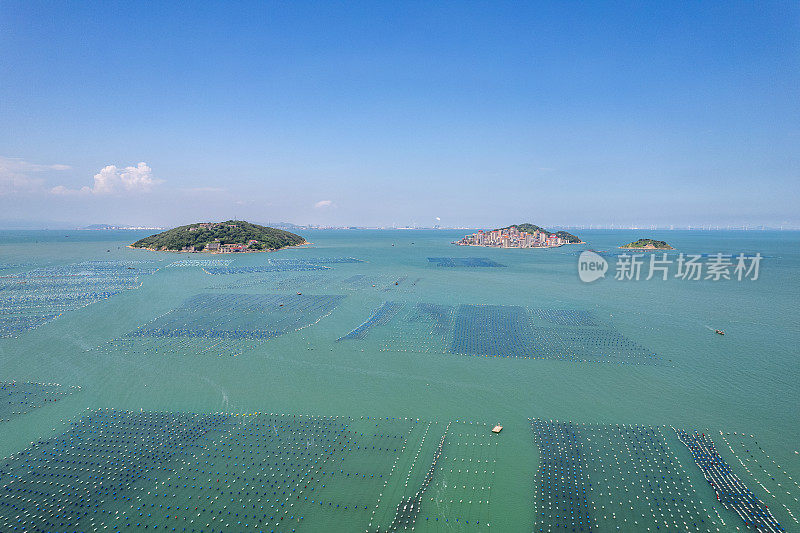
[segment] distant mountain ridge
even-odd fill
[[[274,250],[307,243],[303,237],[283,230],[254,224],[246,221],[230,220],[222,222],[196,223],[178,227],[136,241],[131,246],[137,248],[145,248],[153,250],[178,251],[257,251]]]
[[[537,225],[529,223],[523,223],[521,224],[516,224],[502,228],[498,228],[501,230],[507,230],[515,226],[519,231],[533,234],[538,231],[549,236],[553,235],[569,243],[584,243],[579,237],[564,231],[551,232]]]

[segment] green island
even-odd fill
[[[134,248],[141,248],[160,251],[202,252],[220,253],[272,251],[287,247],[302,245],[308,243],[303,237],[286,231],[238,220],[229,220],[224,222],[212,223],[196,223],[174,228],[142,239],[130,245]]]
[[[669,244],[664,241],[657,240],[651,239],[641,239],[619,247],[625,249],[662,249],[669,250],[673,249]]]
[[[554,236],[564,242],[572,244],[579,244],[584,242],[579,237],[564,231],[551,232],[537,225],[529,223],[524,223],[515,225],[518,231],[536,235],[538,233],[546,235],[547,237]],[[507,230],[514,226],[509,226],[504,228],[499,228],[500,231]]]

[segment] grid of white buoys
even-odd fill
[[[166,268],[188,268],[221,267],[225,267],[229,266],[233,263],[233,259],[183,259],[174,261],[167,265]]]
[[[268,295],[250,294],[201,294],[188,299],[178,308],[165,313],[123,337],[102,345],[95,349],[108,353],[120,351],[127,354],[170,355],[191,355],[214,354],[225,356],[238,356],[275,337],[314,325],[332,313],[344,296],[336,295],[272,294]]]
[[[302,272],[298,273],[292,270],[286,271],[273,271],[266,273],[255,273],[245,276],[236,276],[236,280],[230,281],[228,277],[224,282],[211,285],[205,288],[212,290],[240,290],[250,288],[261,288],[271,291],[293,291],[302,290],[307,291],[324,287],[328,291],[334,290],[351,291],[369,290],[377,292],[410,293],[414,291],[422,278],[410,278],[406,276],[397,277],[395,276],[358,274],[342,278],[332,278],[329,270],[324,273],[316,272]]]
[[[384,329],[380,350],[388,352],[446,353],[450,342],[449,338],[452,328],[454,313],[454,306],[422,302],[406,304],[395,321]]]
[[[800,514],[797,510],[799,503],[798,497],[800,486],[784,467],[772,458],[761,446],[754,436],[739,432],[730,432],[724,433],[720,430],[719,434],[721,440],[752,480],[768,494],[768,499],[780,504],[795,524],[799,523],[797,515]],[[795,507],[795,512],[787,503]],[[734,450],[735,443],[739,445]]]
[[[272,291],[295,291],[301,288],[307,290],[324,286],[330,291],[330,280],[327,274],[311,273],[276,272],[267,274],[256,274],[244,277],[239,276],[233,281],[226,279],[226,281],[207,287],[207,289],[222,290],[240,290],[250,288],[261,288]]]
[[[540,450],[540,466],[536,476],[536,495],[537,507],[535,531],[603,531],[620,528],[633,531],[654,531],[658,529],[673,529],[679,531],[719,531],[719,526],[696,492],[687,473],[670,447],[661,426],[617,425],[597,425],[538,419],[532,419],[534,438]]]
[[[316,271],[319,270],[330,270],[331,267],[320,264],[303,263],[299,264],[270,264],[250,266],[207,267],[202,269],[205,273],[216,276],[220,276],[280,272]]]
[[[398,292],[412,292],[422,278],[417,278],[411,279],[407,276],[399,276],[364,274],[358,274],[342,279],[340,284],[343,290],[369,290],[387,292],[393,291]]]
[[[766,505],[759,499],[755,495],[733,471],[730,466],[719,454],[710,435],[698,431],[690,432],[673,428],[681,442],[689,449],[696,464],[701,470],[706,480],[714,490],[717,498],[721,505],[737,514],[747,526],[757,531],[774,533],[785,531]]]
[[[18,269],[23,268],[28,268],[34,265],[30,263],[12,263],[4,262],[0,264],[0,270]]]
[[[288,272],[305,271],[328,270],[332,267],[326,265],[349,263],[360,263],[364,261],[351,257],[311,257],[309,258],[292,258],[268,259],[263,263],[256,265],[235,267],[227,266],[210,266],[202,268],[207,274],[216,275],[230,275],[253,274],[271,272]]]
[[[470,268],[503,267],[507,266],[487,258],[483,257],[427,257],[429,264],[433,264],[438,267],[468,267]]]
[[[487,424],[457,420],[446,433],[447,438],[439,443],[443,446],[440,466],[430,479],[429,497],[423,500],[422,510],[426,515],[435,514],[435,518],[425,518],[426,525],[435,527],[435,530],[456,528],[467,529],[490,528],[490,499],[499,442]],[[429,512],[435,508],[435,513]]]
[[[80,390],[80,386],[63,386],[57,383],[20,382],[15,381],[9,382],[0,382],[0,422],[4,422],[49,403],[56,402],[69,395]]]
[[[451,455],[460,456],[468,471],[488,468],[470,453],[490,447],[488,442],[474,442],[479,434],[489,433],[486,425],[458,422],[445,428],[410,418],[290,415],[282,413],[215,414],[132,412],[103,409],[88,412],[63,435],[38,441],[25,450],[0,461],[0,531],[133,531],[158,530],[215,533],[234,531],[257,531],[384,530],[390,528],[399,500],[415,489],[417,527],[424,531],[451,529],[450,523],[468,528],[482,527],[487,511],[471,508],[468,475],[448,477],[461,482],[462,504],[442,515],[433,500],[420,503],[423,494],[437,495]],[[412,465],[412,475],[401,479],[391,475]],[[464,428],[456,440],[453,425]]]
[[[443,426],[435,422],[412,428],[408,440],[417,444],[414,455],[402,454],[392,467],[392,471],[407,472],[400,483],[387,480],[384,489],[380,492],[373,519],[369,525],[368,532],[413,530],[424,531],[478,530],[489,527],[489,499],[496,455],[497,441],[485,423],[454,421]],[[396,502],[394,506],[383,505],[390,502]]]
[[[600,325],[588,311],[569,309],[528,308],[523,306],[499,305],[448,305],[425,302],[404,302],[388,301],[382,303],[366,321],[338,340],[362,340],[368,336],[376,336],[380,342],[380,350],[388,352],[446,353],[486,357],[509,357],[539,359],[555,359],[576,362],[647,365],[660,364],[661,358],[609,326]]]
[[[37,268],[30,271],[0,276],[0,337],[12,337],[46,323],[58,317],[64,312],[74,310],[111,297],[122,291],[141,287],[140,275],[153,273],[156,269],[150,262],[142,263],[127,261],[88,261],[75,264]]]
[[[530,311],[534,318],[562,326],[599,326],[601,325],[591,312],[584,310],[568,309],[531,308]]]

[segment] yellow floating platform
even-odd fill
[[[502,425],[496,425],[492,430],[493,433],[499,433],[502,431],[503,427]]]

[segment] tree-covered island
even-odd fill
[[[177,227],[136,241],[130,247],[161,251],[204,252],[218,253],[272,251],[287,247],[302,245],[308,243],[303,237],[286,231],[238,220],[229,220],[224,222],[212,223],[198,223]]]
[[[664,241],[657,240],[651,239],[641,239],[619,247],[622,249],[638,249],[651,250],[656,249],[671,250],[673,249],[669,244]]]

